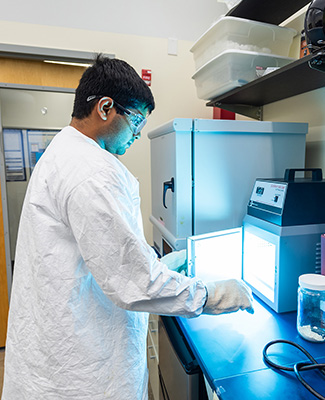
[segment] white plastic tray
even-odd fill
[[[276,25],[270,24],[234,17],[227,16],[222,17],[207,30],[196,42],[190,50],[193,54],[196,70],[225,50],[233,50],[252,51],[267,54],[272,54],[287,57],[294,37],[298,33],[290,28],[280,27]]]
[[[282,67],[295,60],[294,59],[286,57],[247,51],[237,51],[227,50],[222,53],[201,67],[192,77],[195,81],[198,96],[200,99],[209,100],[234,88],[241,86],[258,78],[259,72],[256,67],[264,69],[268,67]]]

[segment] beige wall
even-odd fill
[[[267,105],[263,107],[263,120],[268,121],[299,122],[307,122],[309,127],[308,132],[306,150],[306,167],[313,168],[317,167],[322,168],[325,174],[325,88],[321,88],[316,90],[286,99]],[[289,27],[294,28],[298,33],[294,40],[290,50],[290,56],[298,59],[300,51],[300,33],[303,28],[305,13],[308,7],[308,5],[284,22],[283,25]],[[244,119],[238,115],[237,119]],[[306,79],[303,75],[300,79]],[[295,84],[299,85],[298,80]]]
[[[171,56],[167,54],[167,38],[156,38],[67,28],[0,21],[1,43],[98,52],[113,53],[117,57],[127,60],[140,74],[142,69],[152,69],[152,90],[156,100],[156,109],[150,117],[147,127],[144,129],[141,140],[136,142],[121,160],[140,181],[140,189],[145,232],[148,241],[152,244],[152,230],[149,218],[151,208],[150,179],[150,143],[146,136],[149,131],[159,125],[175,117],[189,117],[212,118],[212,109],[205,106],[205,101],[197,99],[194,81],[190,78],[194,73],[194,64],[190,50],[194,42],[178,40],[178,56]],[[325,145],[325,120],[322,107],[325,102],[325,88],[277,102],[264,107],[264,120],[296,122],[309,122],[309,133],[307,137],[307,155],[306,160],[307,166],[314,166],[325,167],[324,157]],[[298,32],[302,29],[305,9],[289,20],[285,25],[295,28]],[[298,57],[300,44],[300,35],[298,34],[291,49],[290,57]]]
[[[307,122],[309,126],[307,138],[306,153],[306,167],[317,167],[322,168],[325,174],[325,87],[316,90],[273,103],[264,107],[263,112],[263,120],[297,122]],[[304,18],[308,5],[285,23],[286,26],[294,28],[300,33],[303,28]],[[298,34],[294,41],[290,55],[294,57],[298,57],[300,46],[300,35]],[[295,83],[299,86],[299,81]],[[302,75],[301,79],[305,79]]]
[[[167,54],[168,39],[109,33],[20,23],[0,21],[1,43],[23,45],[97,52],[113,53],[116,57],[128,61],[141,75],[141,69],[152,69],[152,89],[156,102],[156,109],[150,117],[147,126],[143,131],[141,140],[136,142],[121,159],[133,174],[139,179],[145,232],[148,242],[152,245],[152,229],[149,219],[151,208],[150,177],[150,143],[147,137],[148,131],[175,117],[212,118],[212,108],[205,107],[205,101],[197,99],[194,81],[190,78],[194,73],[194,64],[190,50],[194,42],[178,40],[178,56],[171,56]]]
[[[325,174],[325,115],[324,111],[325,105],[325,89],[322,88],[317,90],[280,101],[264,107],[264,120],[298,122],[307,122],[309,126],[307,138],[306,153],[306,167],[322,167]]]

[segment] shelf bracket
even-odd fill
[[[255,119],[262,121],[263,119],[263,107],[254,106],[239,104],[225,104],[220,102],[216,102],[212,105],[216,107],[217,107],[233,112]]]

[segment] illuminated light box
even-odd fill
[[[242,227],[231,229],[211,233],[192,236],[187,239],[188,274],[191,277],[195,276],[201,279],[205,282],[232,278],[241,279],[242,275]]]

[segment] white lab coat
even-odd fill
[[[146,359],[147,312],[170,315],[198,316],[201,312],[207,294],[203,283],[168,270],[165,265],[157,260],[154,252],[144,239],[139,203],[138,183],[118,159],[103,149],[94,141],[71,127],[66,127],[55,137],[34,169],[26,195],[19,228],[6,346],[4,387],[2,400],[127,400],[146,399],[148,378]]]

